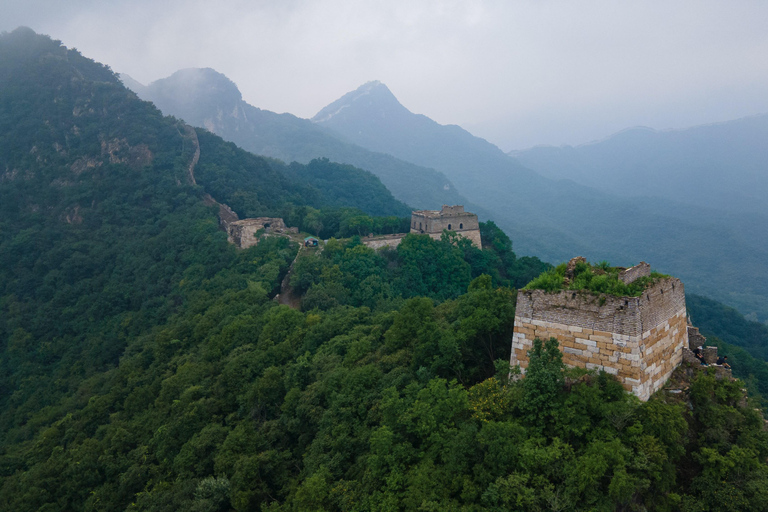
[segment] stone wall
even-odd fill
[[[695,327],[688,325],[689,350],[694,350],[699,347],[703,347],[706,346],[706,337],[700,334],[699,329]]]
[[[407,234],[395,234],[393,235],[388,235],[370,236],[365,238],[361,238],[361,242],[370,248],[377,249],[387,246],[394,248],[398,246],[406,235]],[[481,239],[479,230],[472,231],[464,231],[456,233],[463,237],[469,238],[477,247],[481,247]],[[427,235],[436,240],[440,240],[442,235],[442,231],[441,233],[430,233]]]
[[[651,268],[649,264],[645,262],[641,262],[641,263],[635,266],[630,268],[623,271],[619,274],[619,278],[623,283],[628,284],[632,282],[641,277],[646,277],[650,276],[651,272]]]
[[[683,284],[675,278],[668,278],[659,281],[640,297],[618,297],[607,295],[598,295],[585,291],[563,291],[556,293],[548,293],[541,290],[518,291],[517,305],[510,363],[521,367],[523,373],[528,363],[528,353],[535,338],[545,340],[553,336],[559,341],[565,363],[569,365],[605,371],[614,375],[621,381],[625,388],[644,400],[663,385],[682,360],[682,348],[687,347],[687,320]]]
[[[392,235],[369,236],[365,238],[361,238],[361,242],[368,247],[375,249],[379,249],[387,246],[394,248],[398,246],[406,234],[396,234]]]

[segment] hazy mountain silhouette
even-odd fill
[[[510,234],[519,252],[536,255],[551,261],[561,261],[580,253],[594,260],[607,259],[616,264],[631,264],[640,259],[649,261],[661,270],[680,276],[691,290],[714,297],[738,307],[746,314],[756,312],[761,319],[767,319],[768,273],[765,263],[768,252],[768,237],[753,235],[764,230],[768,219],[758,216],[724,212],[705,203],[692,204],[666,198],[625,198],[608,189],[601,190],[568,180],[545,177],[505,154],[497,147],[457,126],[443,126],[425,116],[410,113],[381,82],[370,82],[332,102],[313,117],[313,121],[370,150],[386,152],[404,160],[441,171],[472,201],[484,205],[498,224]],[[653,186],[664,188],[669,183],[660,177]],[[677,195],[686,194],[685,188],[678,186]]]
[[[200,69],[183,69],[168,77],[144,86],[127,76],[121,76],[125,84],[136,92],[141,98],[155,103],[164,113],[176,116],[195,126],[201,126],[251,152],[279,159],[287,162],[296,161],[306,163],[316,158],[324,157],[337,162],[346,163],[369,171],[378,176],[397,198],[416,208],[438,208],[443,204],[459,204],[468,202],[444,175],[432,169],[423,168],[385,154],[373,152],[343,140],[307,120],[288,114],[279,114],[257,108],[243,101],[237,86],[225,76],[210,68]]]
[[[626,196],[656,196],[693,204],[704,204],[728,211],[768,213],[768,115],[759,115],[726,122],[694,127],[682,130],[657,131],[647,128],[631,128],[613,135],[601,141],[574,147],[538,147],[510,153],[525,165],[548,177],[571,180],[609,192]]]

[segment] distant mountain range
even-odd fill
[[[281,159],[303,161],[322,156],[372,171],[401,200],[415,207],[433,207],[440,203],[462,203],[500,225],[514,241],[516,251],[556,262],[581,254],[594,261],[605,260],[627,266],[646,259],[659,270],[679,276],[691,291],[721,300],[760,320],[768,320],[768,237],[762,236],[768,221],[762,214],[722,206],[723,200],[704,186],[687,196],[692,187],[683,186],[688,178],[648,174],[637,179],[642,185],[634,186],[629,172],[614,185],[610,179],[578,182],[574,168],[588,174],[588,168],[565,158],[573,150],[552,148],[556,157],[541,158],[549,167],[533,159],[549,148],[538,148],[511,157],[492,144],[454,125],[444,126],[405,108],[382,82],[370,82],[332,102],[309,121],[291,115],[268,112],[244,103],[234,83],[213,70],[185,70],[145,87],[123,78],[142,98],[154,101],[163,111],[210,130],[248,150]],[[640,190],[655,190],[665,193],[637,195]],[[616,149],[615,161],[629,159]],[[620,187],[631,188],[633,193],[620,193]],[[674,144],[669,142],[666,152],[674,153]]]
[[[288,163],[295,161],[306,164],[313,159],[323,157],[367,170],[377,175],[396,197],[415,208],[438,208],[443,204],[468,203],[444,174],[396,158],[390,155],[368,150],[340,138],[308,120],[288,114],[279,114],[258,108],[246,103],[236,85],[225,76],[209,68],[201,69],[182,69],[167,78],[158,80],[146,86],[123,74],[120,80],[144,100],[151,101],[165,113],[181,118],[193,125],[203,127],[253,153],[276,158]]]
[[[768,212],[768,115],[757,115],[732,121],[679,130],[659,131],[641,127],[624,130],[601,141],[574,147],[539,147],[509,153],[527,166],[545,176],[555,179],[567,179],[618,195],[663,197],[677,202],[707,206],[733,212]]]

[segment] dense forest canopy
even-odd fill
[[[201,155],[190,181],[194,143],[187,127],[125,90],[108,69],[46,37],[21,29],[0,37],[0,489],[0,503],[10,510],[362,510],[764,510],[768,501],[768,437],[759,411],[743,397],[742,384],[687,367],[678,374],[678,394],[662,392],[642,404],[609,375],[563,368],[556,339],[536,341],[525,380],[510,380],[509,353],[516,290],[552,266],[514,253],[511,240],[491,222],[481,224],[482,249],[448,232],[439,240],[408,234],[397,248],[375,251],[361,244],[358,235],[400,229],[405,207],[377,188],[371,175],[324,160],[288,166],[252,155],[201,130],[196,133]],[[319,249],[302,249],[288,237],[263,237],[256,246],[240,251],[228,243],[206,194],[231,206],[240,216],[277,215],[306,233],[331,239]],[[285,279],[301,300],[296,310],[274,300]]]

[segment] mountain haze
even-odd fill
[[[648,128],[632,128],[613,135],[601,141],[574,147],[538,147],[509,153],[525,165],[550,178],[567,179],[611,193],[624,196],[654,196],[690,204],[701,204],[731,212],[768,214],[768,115],[763,114],[731,121],[679,130],[658,131]]]
[[[418,166],[379,152],[373,152],[341,139],[307,120],[288,114],[279,114],[257,108],[243,101],[237,86],[224,75],[209,68],[201,69],[191,68],[178,71],[169,77],[144,86],[124,74],[123,82],[142,98],[156,104],[164,113],[178,117],[195,126],[203,127],[253,153],[291,162],[307,163],[316,158],[325,158],[367,170],[378,176],[397,198],[415,208],[438,208],[443,204],[463,204],[467,202],[444,175],[432,169]]]
[[[764,262],[768,256],[768,237],[754,235],[765,231],[764,218],[735,211],[728,212],[715,208],[708,202],[693,203],[666,198],[631,198],[566,179],[548,178],[528,168],[493,145],[456,126],[442,126],[425,116],[412,113],[400,103],[383,83],[370,82],[332,102],[313,117],[313,121],[370,150],[385,152],[419,165],[432,167],[444,173],[470,201],[483,204],[497,224],[509,233],[519,251],[536,255],[550,261],[561,261],[579,253],[596,261],[607,259],[614,263],[627,265],[640,258],[650,261],[661,270],[680,276],[691,291],[715,297],[763,320],[768,319],[768,270]],[[682,196],[687,189],[681,185],[667,188]]]

